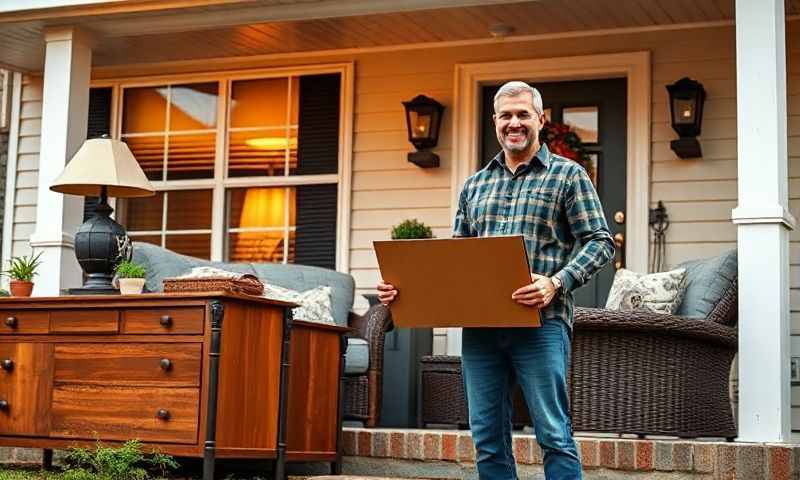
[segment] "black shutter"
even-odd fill
[[[334,174],[338,173],[339,147],[340,101],[341,78],[339,74],[325,74],[304,76],[300,77],[298,141],[298,169],[293,174],[303,175],[324,174]],[[335,269],[337,218],[337,185],[333,184],[297,186],[295,263]]]
[[[110,135],[111,106],[112,92],[112,88],[90,88],[87,133],[87,139],[97,138],[103,135]],[[98,197],[85,197],[84,202],[84,221],[91,217],[94,213],[95,207],[98,201]]]
[[[340,107],[340,86],[341,82],[339,74],[326,74],[304,76],[300,77],[298,141],[298,167],[295,173],[300,175],[323,174],[334,174],[338,172],[338,162]]]
[[[326,184],[324,185],[310,185],[297,187],[297,196],[296,219],[297,223],[295,251],[295,263],[335,269],[336,249],[337,214],[337,194],[338,184]]]

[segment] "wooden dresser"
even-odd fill
[[[93,444],[96,439],[110,443],[137,439],[168,454],[204,458],[204,479],[212,480],[215,457],[276,459],[275,477],[283,478],[285,461],[300,460],[330,461],[337,473],[340,469],[341,388],[344,348],[342,337],[347,328],[291,320],[291,304],[220,292],[196,294],[150,294],[126,296],[75,296],[0,299],[0,446],[32,447],[49,449]]]

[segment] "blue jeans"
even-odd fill
[[[570,338],[567,325],[562,320],[544,320],[541,328],[464,328],[462,338],[462,363],[469,406],[470,426],[476,451],[476,465],[481,480],[517,480],[517,475],[512,442],[512,409],[511,394],[515,381],[520,385],[533,420],[536,438],[543,451],[545,477],[549,480],[570,480],[582,478],[580,461],[572,434],[566,377],[570,355]]]

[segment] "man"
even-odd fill
[[[533,419],[536,437],[544,453],[544,469],[547,480],[581,479],[581,467],[571,430],[566,377],[570,355],[573,306],[572,291],[585,283],[614,256],[614,246],[598,196],[586,171],[576,163],[551,153],[537,138],[545,120],[540,92],[525,83],[516,81],[504,84],[495,95],[493,120],[502,150],[486,167],[467,179],[461,193],[455,223],[454,237],[469,237],[518,234],[524,235],[533,281],[513,292],[510,298],[524,305],[541,310],[542,326],[538,328],[464,328],[462,336],[462,362],[470,413],[470,426],[476,450],[477,469],[482,480],[512,480],[517,478],[511,435],[512,402],[510,393],[515,382],[520,384]],[[380,301],[388,306],[399,293],[392,285],[381,282],[378,287]]]

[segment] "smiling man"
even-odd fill
[[[511,480],[517,478],[512,442],[512,388],[515,382],[520,385],[532,416],[537,440],[543,450],[545,475],[548,480],[569,480],[581,478],[581,467],[571,429],[566,376],[570,354],[573,313],[572,291],[585,283],[614,256],[614,246],[598,196],[586,171],[575,162],[551,153],[537,138],[545,120],[539,91],[522,82],[514,81],[501,86],[494,98],[494,120],[497,137],[502,149],[486,167],[467,179],[461,193],[455,223],[454,237],[482,237],[500,235],[524,235],[533,282],[509,293],[514,301],[541,311],[542,326],[538,328],[464,328],[462,338],[462,362],[470,414],[470,426],[476,451],[477,469],[482,480]],[[381,282],[378,286],[379,299],[388,306],[398,293],[393,286]]]

